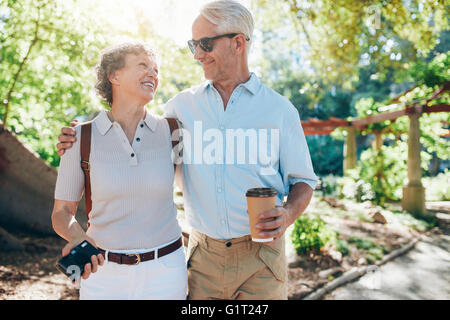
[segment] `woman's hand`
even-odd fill
[[[98,266],[102,266],[104,263],[104,258],[102,254],[97,254],[99,255],[93,255],[91,258],[91,263],[87,263],[85,266],[84,271],[82,274],[81,278],[85,280],[89,277],[91,273],[93,273],[97,272],[98,268]],[[87,241],[95,247],[97,247],[94,240],[87,236],[82,237],[84,238],[79,238],[69,242],[62,250],[62,256],[65,256],[69,254],[71,250],[83,241],[85,240]]]

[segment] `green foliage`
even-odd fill
[[[325,221],[319,217],[309,217],[306,215],[301,215],[295,222],[291,237],[292,242],[296,251],[300,255],[305,254],[313,250],[319,251],[321,249],[328,243],[335,240],[337,234],[332,229],[328,227]]]
[[[45,160],[53,166],[58,166],[59,160],[55,145],[61,128],[78,116],[91,118],[103,107],[93,89],[95,83],[94,66],[98,63],[101,49],[125,39],[133,39],[146,42],[155,47],[162,54],[162,61],[160,83],[155,99],[150,106],[155,113],[162,114],[162,105],[181,90],[201,81],[202,71],[185,49],[180,49],[172,42],[155,35],[151,22],[140,13],[135,13],[130,17],[121,16],[121,22],[129,18],[125,29],[111,17],[114,5],[118,8],[122,3],[111,1],[109,11],[96,1],[80,0],[25,0],[21,1],[0,1],[0,119],[4,120],[8,112],[7,128],[13,131],[24,144],[35,151]]]
[[[407,177],[407,160],[408,148],[407,143],[409,127],[409,120],[406,115],[393,121],[385,121],[369,125],[366,129],[360,132],[364,135],[376,132],[382,132],[389,128],[390,133],[384,135],[385,143],[380,150],[368,149],[362,152],[356,168],[348,171],[348,176],[340,181],[342,196],[359,201],[369,200],[383,206],[387,200],[400,200],[402,196],[402,188]],[[442,124],[450,121],[450,115],[446,113],[433,113],[429,114],[423,113],[420,118],[421,137],[420,141],[423,147],[421,154],[421,165],[424,176],[428,169],[432,154],[442,159],[449,159],[450,141],[440,136],[446,132]],[[448,61],[447,54],[437,56],[431,61],[430,66],[425,67],[424,72],[430,75],[425,81],[432,83],[437,83],[443,79],[443,74],[447,74],[449,70],[444,68]],[[429,87],[424,84],[415,88],[400,98],[401,103],[395,110],[402,108],[411,101],[424,101],[432,96],[440,87]],[[384,112],[381,108],[385,103],[376,102],[371,98],[362,98],[356,103],[357,117],[362,118]],[[437,103],[450,103],[449,93],[443,93],[431,105]],[[342,139],[344,135],[342,130],[336,130],[333,136]]]
[[[444,173],[440,173],[434,177],[426,177],[421,180],[425,188],[426,196],[427,201],[450,201],[450,188],[449,184],[450,178],[450,172],[447,168]]]
[[[430,62],[424,61],[419,61],[412,66],[409,72],[411,76],[417,84],[421,85],[425,85],[429,87],[433,87],[442,85],[450,80],[450,56],[449,52],[440,54],[431,61]]]
[[[1,103],[0,116],[4,119],[8,111],[7,127],[17,134],[20,140],[40,154],[43,159],[55,166],[59,162],[53,145],[60,128],[78,114],[88,114],[93,111],[94,103],[90,90],[93,79],[92,67],[95,63],[100,49],[106,43],[100,33],[102,20],[86,18],[73,1],[24,0],[1,2],[0,12],[4,13],[0,41],[0,91]]]
[[[306,137],[315,173],[319,175],[324,175],[329,174],[340,175],[342,174],[343,152],[343,142],[335,140],[328,136],[308,136]]]
[[[340,192],[339,183],[339,177],[335,175],[329,175],[320,177],[320,186],[319,184],[317,188],[316,186],[316,190],[321,192],[324,196],[326,195],[336,197],[338,197]]]
[[[419,219],[415,217],[409,213],[405,211],[393,211],[394,217],[400,224],[411,228],[418,231],[423,232],[435,226],[436,224],[435,220],[434,219],[429,217],[430,216],[425,216],[419,217],[422,219]]]
[[[373,240],[368,238],[361,238],[353,236],[352,236],[347,239],[348,243],[354,244],[358,249],[367,250],[375,248],[376,246]]]
[[[366,259],[369,264],[374,264],[377,260],[381,260],[385,254],[389,253],[389,249],[385,246],[376,244],[372,239],[368,238],[361,238],[352,236],[347,239],[348,243],[354,244],[356,248],[367,251]]]
[[[407,142],[403,141],[397,141],[393,146],[382,146],[381,153],[371,148],[362,152],[360,161],[358,161],[356,168],[348,171],[348,175],[338,180],[340,187],[340,196],[362,202],[368,200],[380,205],[384,205],[388,200],[395,201],[401,200],[402,196],[402,188],[407,177]],[[421,151],[421,163],[424,173],[427,169],[429,164],[430,156],[426,151]]]
[[[444,0],[403,1],[398,0],[383,2],[376,0],[361,1],[357,0],[336,1],[332,0],[321,1],[319,6],[314,0],[297,1],[293,0],[285,0],[277,4],[277,9],[273,8],[271,1],[263,0],[254,0],[255,5],[260,7],[260,11],[269,11],[263,17],[273,29],[283,22],[287,25],[286,20],[293,20],[292,29],[298,43],[297,47],[304,47],[308,49],[302,58],[309,61],[312,68],[330,82],[350,83],[358,74],[359,65],[366,65],[373,62],[377,69],[374,74],[382,79],[391,68],[398,69],[408,69],[408,64],[415,61],[421,57],[426,57],[436,44],[440,32],[449,28],[447,16],[448,5]],[[286,42],[288,37],[284,36]]]
[[[348,255],[350,252],[350,250],[349,243],[345,240],[338,239],[335,241],[336,249],[344,256]]]

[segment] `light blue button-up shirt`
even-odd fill
[[[183,187],[185,214],[188,222],[192,228],[216,239],[230,239],[250,234],[245,193],[248,189],[258,187],[274,187],[278,194],[276,203],[281,206],[284,196],[289,193],[290,186],[299,182],[304,182],[314,189],[319,179],[314,173],[308,148],[297,110],[288,100],[260,82],[256,75],[252,73],[249,80],[235,88],[224,111],[222,98],[211,81],[181,92],[167,103],[165,109],[165,117],[175,117],[183,124]]]

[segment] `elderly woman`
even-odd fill
[[[106,50],[97,69],[97,91],[111,108],[107,111],[103,109],[92,122],[90,165],[90,173],[92,200],[92,209],[89,215],[89,227],[86,233],[74,217],[84,189],[84,176],[80,164],[80,125],[75,127],[77,139],[73,146],[62,156],[56,185],[54,206],[52,217],[54,230],[69,243],[63,248],[63,255],[67,255],[71,249],[86,239],[103,253],[92,257],[91,263],[86,265],[80,285],[80,299],[186,299],[187,273],[181,238],[181,231],[176,218],[176,208],[173,201],[174,166],[171,156],[171,135],[167,120],[153,116],[144,106],[152,100],[158,85],[158,67],[154,51],[139,43],[124,43]]]

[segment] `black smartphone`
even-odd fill
[[[59,270],[73,281],[78,281],[84,271],[84,268],[87,263],[91,263],[91,256],[100,254],[100,251],[93,246],[87,241],[85,240],[72,249],[68,255],[63,257],[57,262],[56,267]]]

